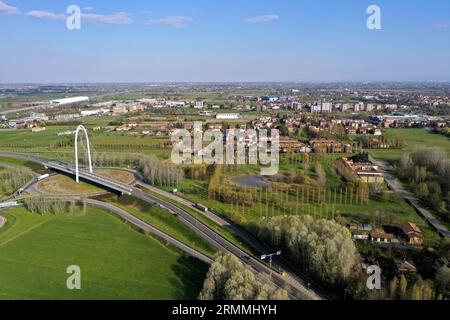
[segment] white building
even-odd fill
[[[204,102],[202,101],[196,101],[195,104],[194,108],[197,109],[203,109],[204,107]]]
[[[236,113],[220,113],[216,115],[216,119],[221,120],[236,120],[241,118],[240,114]]]
[[[74,97],[61,99],[53,100],[52,99],[51,104],[57,106],[71,104],[76,103],[85,102],[89,101],[89,97],[81,96],[77,96],[79,97]]]
[[[332,110],[333,104],[331,103],[322,103],[322,107],[321,112],[332,112]]]
[[[166,104],[167,106],[172,107],[185,107],[186,103],[183,101],[167,101]]]
[[[83,117],[92,116],[100,114],[100,109],[97,109],[93,110],[85,110],[81,111],[81,116]]]

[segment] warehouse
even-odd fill
[[[85,102],[89,101],[89,97],[81,96],[77,96],[79,97],[74,97],[61,99],[53,100],[51,102],[52,105],[57,106],[65,105],[70,104],[76,103]]]

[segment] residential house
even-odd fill
[[[370,238],[372,242],[381,242],[388,243],[392,242],[393,239],[394,241],[394,235],[390,233],[386,233],[383,231],[378,230],[370,232]]]
[[[401,224],[401,228],[404,234],[408,240],[410,244],[417,245],[422,245],[423,243],[423,238],[422,231],[418,228],[416,224],[409,222],[404,222]]]

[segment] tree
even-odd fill
[[[397,298],[398,294],[398,283],[399,281],[397,277],[396,277],[390,281],[389,290],[389,296],[391,300],[395,300]]]
[[[324,186],[326,185],[326,180],[327,182],[326,175],[326,174],[324,170],[319,162],[317,162],[315,168],[315,172],[316,172],[319,185],[323,187]]]
[[[275,247],[283,247],[291,258],[298,264],[305,267],[309,273],[322,280],[330,284],[334,284],[349,279],[358,257],[358,253],[350,235],[348,229],[333,221],[321,219],[317,221],[308,215],[294,216],[278,216],[267,219],[263,218],[257,224],[253,226],[253,230],[256,230],[257,237],[266,242],[270,243]]]
[[[449,299],[450,297],[450,268],[446,266],[442,266],[444,267],[439,268],[435,276],[435,281],[436,285],[437,293],[443,296],[443,298]]]
[[[426,198],[429,194],[429,192],[427,184],[422,182],[422,183],[419,184],[417,190],[418,188],[417,192],[420,198]]]
[[[288,293],[283,289],[279,289],[270,283],[265,283],[255,276],[252,269],[243,265],[239,259],[230,253],[222,253],[217,255],[214,262],[211,266],[206,277],[203,288],[199,296],[199,300],[288,300]]]
[[[401,299],[406,300],[407,298],[407,294],[408,282],[404,274],[402,274],[400,275],[399,284],[399,290],[400,290],[399,294]]]

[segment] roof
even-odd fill
[[[404,222],[401,224],[401,228],[403,232],[407,235],[411,235],[420,234],[423,232],[417,226],[417,225],[411,222]]]
[[[409,261],[396,261],[396,266],[399,272],[416,272],[417,270],[417,269],[413,262]]]
[[[382,231],[374,231],[370,232],[371,239],[372,238],[378,239],[376,238],[385,239],[393,239],[394,237],[394,235],[389,233],[386,233]]]

